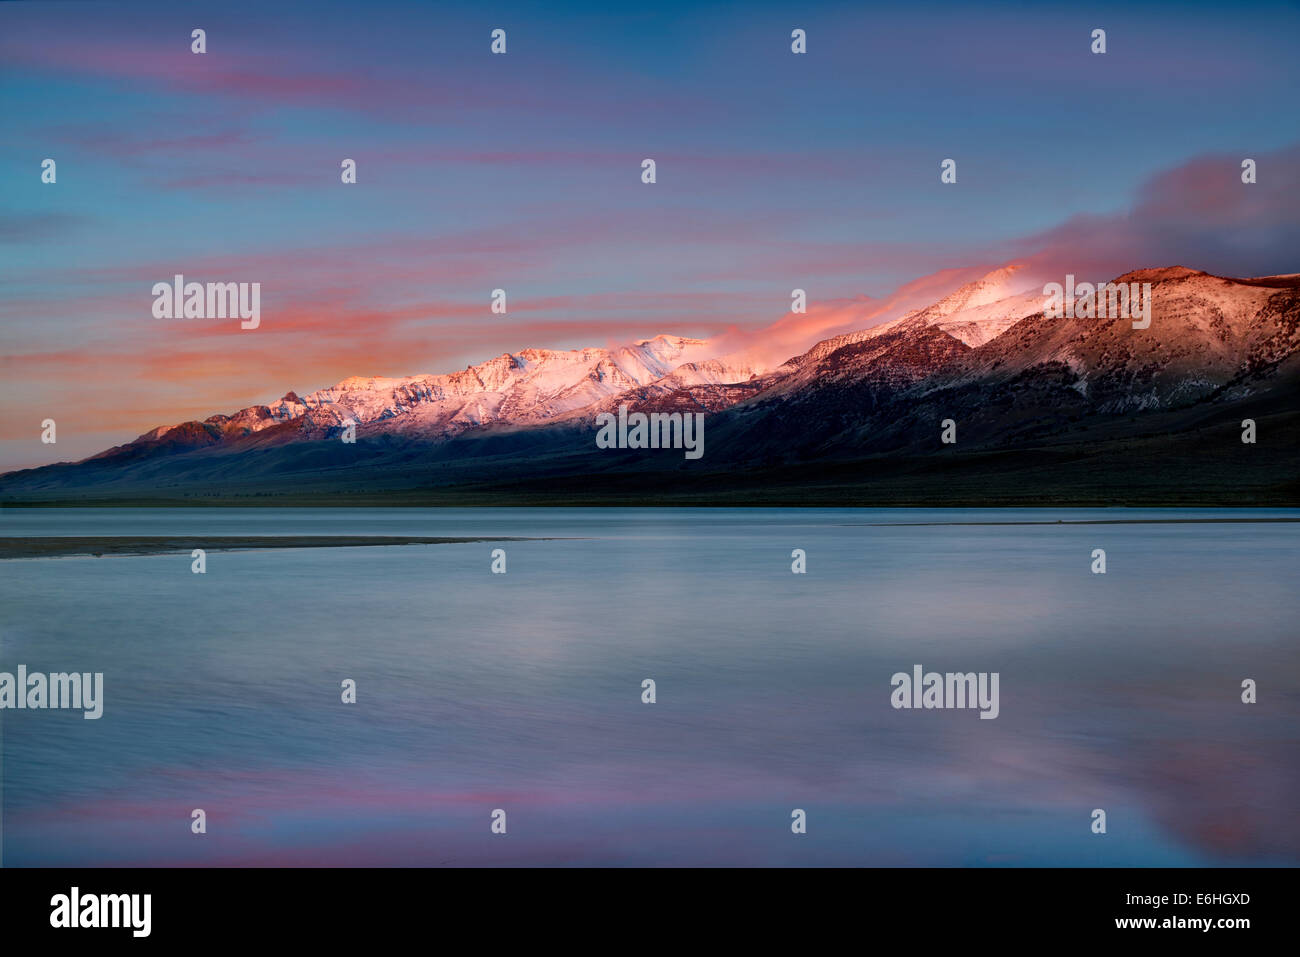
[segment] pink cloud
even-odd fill
[[[1013,243],[1011,255],[1022,256],[1044,271],[1110,278],[1135,268],[1181,265],[1227,275],[1246,276],[1300,271],[1296,250],[1300,250],[1300,143],[1279,150],[1256,153],[1258,181],[1252,185],[1241,182],[1241,155],[1202,156],[1152,177],[1139,189],[1129,209],[1118,213],[1077,216],[1055,227]]]

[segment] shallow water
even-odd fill
[[[0,561],[0,670],[104,672],[104,717],[90,721],[71,711],[2,711],[4,865],[263,864],[1155,865],[1300,863],[1300,657],[1295,643],[1300,526],[1284,524],[904,525],[892,523],[1289,516],[1288,510],[316,509],[2,509],[0,535],[367,534],[552,536],[548,542],[208,552],[206,575],[192,575],[186,554]],[[894,710],[890,677],[918,663],[927,670],[999,673],[1000,716],[982,721],[975,710]],[[1240,702],[1242,678],[1259,681],[1259,704]],[[506,548],[507,574],[490,573],[492,548]],[[190,833],[191,809],[207,811],[207,834]],[[1107,575],[1090,573],[1092,549],[1106,549]],[[1107,834],[1090,833],[1092,809],[1106,809]],[[357,704],[340,702],[342,679],[357,680]],[[793,548],[807,551],[807,575],[791,574]],[[807,811],[807,834],[791,834],[792,809]],[[507,812],[506,835],[490,833],[495,808]],[[657,703],[642,704],[642,679],[655,679]]]

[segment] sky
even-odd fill
[[[1012,260],[1095,280],[1140,267],[1184,265],[1227,276],[1300,272],[1299,10],[1295,4],[955,4],[939,3],[495,4],[58,2],[0,3],[0,470],[82,458],[157,427],[326,387],[348,376],[446,373],[512,350],[614,345],[665,333],[720,339],[781,325],[796,287],[822,309],[969,278]],[[261,282],[261,326],[154,318],[152,285],[180,273],[188,280]],[[1240,161],[1256,159],[1258,183],[1241,184]],[[42,421],[56,419],[58,443],[41,444]],[[956,159],[957,183],[940,182],[940,162]],[[357,161],[357,183],[340,182],[342,159]],[[506,30],[506,55],[489,51],[494,28]],[[489,310],[495,288],[507,290],[507,314]],[[792,29],[806,30],[807,53],[791,53]],[[206,30],[207,52],[191,53],[192,29]],[[1106,29],[1106,54],[1091,53],[1093,29]],[[641,182],[642,159],[656,160],[656,183]],[[57,161],[56,183],[41,182],[43,159]]]

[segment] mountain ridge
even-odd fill
[[[634,411],[703,412],[709,416],[709,453],[728,470],[802,467],[812,477],[831,462],[856,455],[943,456],[952,451],[936,446],[937,422],[948,417],[961,424],[961,449],[973,452],[1061,444],[1057,439],[1084,424],[1076,439],[1086,444],[1088,424],[1113,431],[1118,419],[1293,395],[1300,352],[1300,278],[1294,275],[1233,279],[1179,266],[1136,269],[1112,281],[1152,282],[1152,325],[1135,331],[1127,318],[1048,318],[1036,280],[1017,262],[1000,267],[926,306],[875,326],[823,339],[772,369],[740,352],[714,356],[711,341],[664,335],[603,349],[522,349],[452,373],[399,377],[353,376],[303,397],[290,390],[273,403],[152,430],[85,460],[0,475],[0,494],[10,500],[93,487],[164,488],[166,481],[211,483],[234,469],[233,461],[283,448],[281,471],[267,483],[317,480],[333,469],[365,471],[368,453],[394,454],[396,465],[371,458],[372,470],[430,459],[456,480],[475,479],[474,459],[489,450],[516,448],[507,470],[599,475],[658,467],[625,455],[594,457],[589,438],[596,414],[626,405]],[[356,426],[356,447],[338,439],[349,422]],[[1271,487],[1287,485],[1274,474]]]

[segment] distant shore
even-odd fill
[[[494,542],[542,541],[554,539],[519,537],[424,537],[400,536],[311,536],[295,535],[273,536],[106,536],[84,537],[43,536],[22,538],[0,538],[0,559],[18,559],[73,556],[77,555],[92,556],[159,555],[202,549],[208,551],[341,547],[456,544]]]
[[[1253,516],[1249,517],[1184,518],[1130,518],[1030,520],[1008,521],[899,522],[855,523],[836,523],[840,527],[944,527],[1025,526],[1098,525],[1227,524],[1288,523],[1300,523],[1300,517],[1281,517]]]

